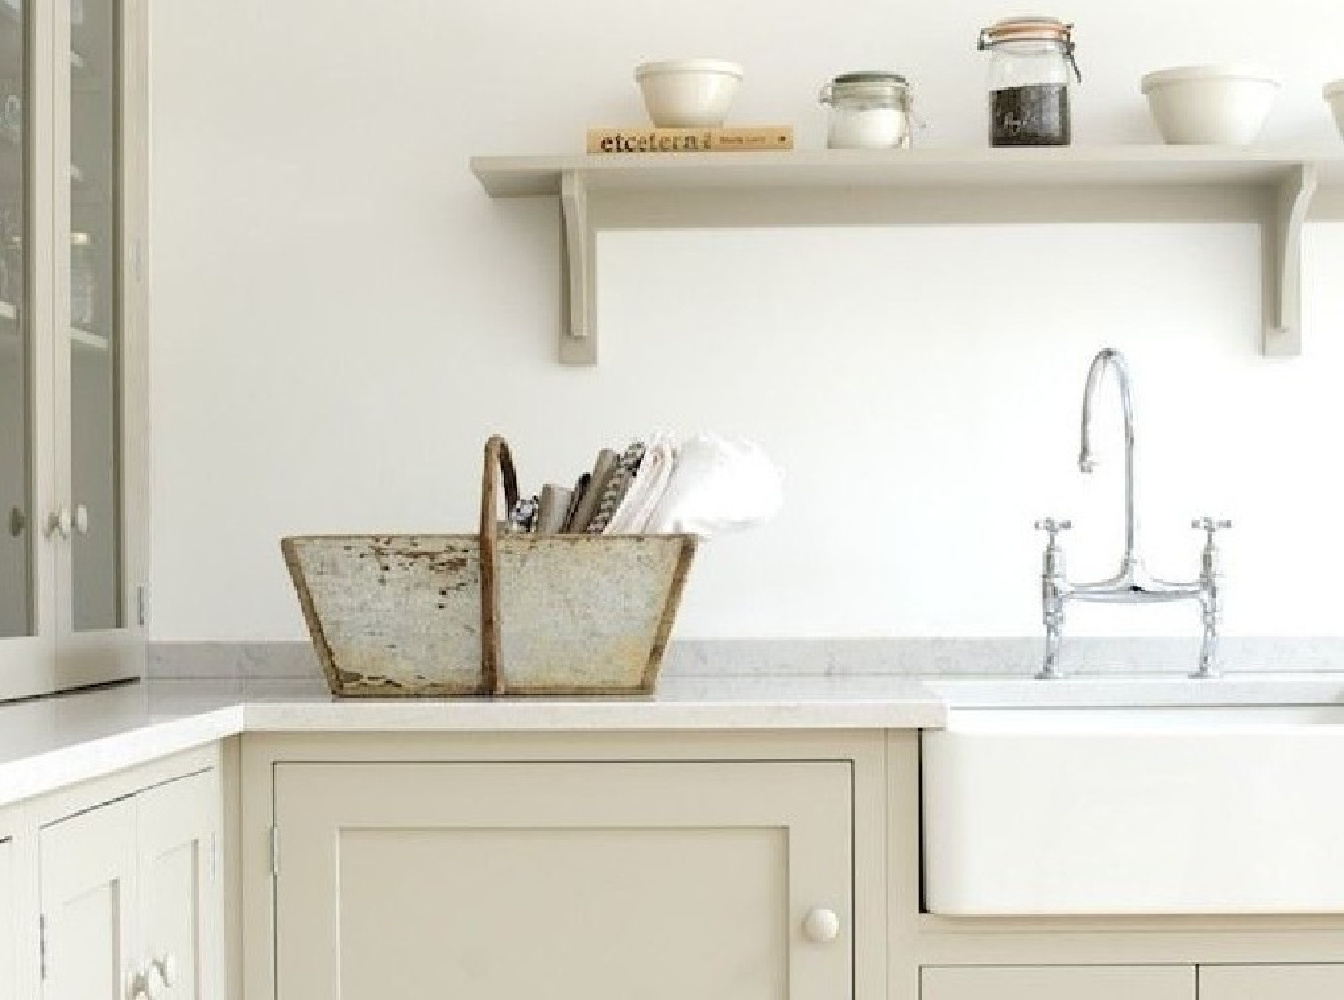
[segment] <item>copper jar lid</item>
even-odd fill
[[[1070,45],[1073,26],[1054,18],[1038,16],[1022,16],[1002,19],[989,27],[981,30],[979,44],[981,49],[1000,42],[1037,40],[1042,41],[1055,41]]]

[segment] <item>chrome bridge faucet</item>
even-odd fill
[[[1070,583],[1066,576],[1064,554],[1057,536],[1072,527],[1071,521],[1045,518],[1034,523],[1037,530],[1048,532],[1041,577],[1042,612],[1046,635],[1045,652],[1038,679],[1060,678],[1059,656],[1067,602],[1072,601],[1107,603],[1150,603],[1197,599],[1202,609],[1203,636],[1198,665],[1191,677],[1208,678],[1217,676],[1217,646],[1222,607],[1220,562],[1215,540],[1216,532],[1232,527],[1230,521],[1204,517],[1194,520],[1191,527],[1206,532],[1199,577],[1193,583],[1160,581],[1145,570],[1137,552],[1137,529],[1134,493],[1134,429],[1130,374],[1122,353],[1108,347],[1095,355],[1088,373],[1082,406],[1081,447],[1078,462],[1080,472],[1091,473],[1095,467],[1090,440],[1092,399],[1106,369],[1114,371],[1122,404],[1125,445],[1124,490],[1125,546],[1119,568],[1113,576],[1096,582]]]

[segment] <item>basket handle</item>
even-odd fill
[[[504,438],[496,434],[488,439],[485,446],[481,496],[479,544],[481,603],[481,649],[482,685],[489,694],[499,693],[500,634],[497,547],[498,538],[497,515],[498,507],[496,470],[502,483],[507,511],[512,511],[518,499],[517,477],[510,450]]]

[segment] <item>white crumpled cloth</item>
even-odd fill
[[[636,509],[648,515],[630,520],[643,523],[624,530],[643,533],[690,533],[705,537],[727,531],[740,530],[763,522],[776,515],[783,503],[783,473],[758,445],[746,440],[729,438],[710,433],[699,433],[672,447],[672,460],[667,462],[667,452],[658,446],[669,439],[661,436],[649,451],[660,455],[651,468],[650,493],[641,495]],[[642,464],[631,491],[632,495],[645,472]],[[656,489],[655,503],[649,504],[649,497]]]

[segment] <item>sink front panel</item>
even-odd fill
[[[1297,708],[989,710],[951,712],[947,729],[922,734],[923,853],[925,906],[932,913],[959,915],[1344,913],[1344,707]]]

